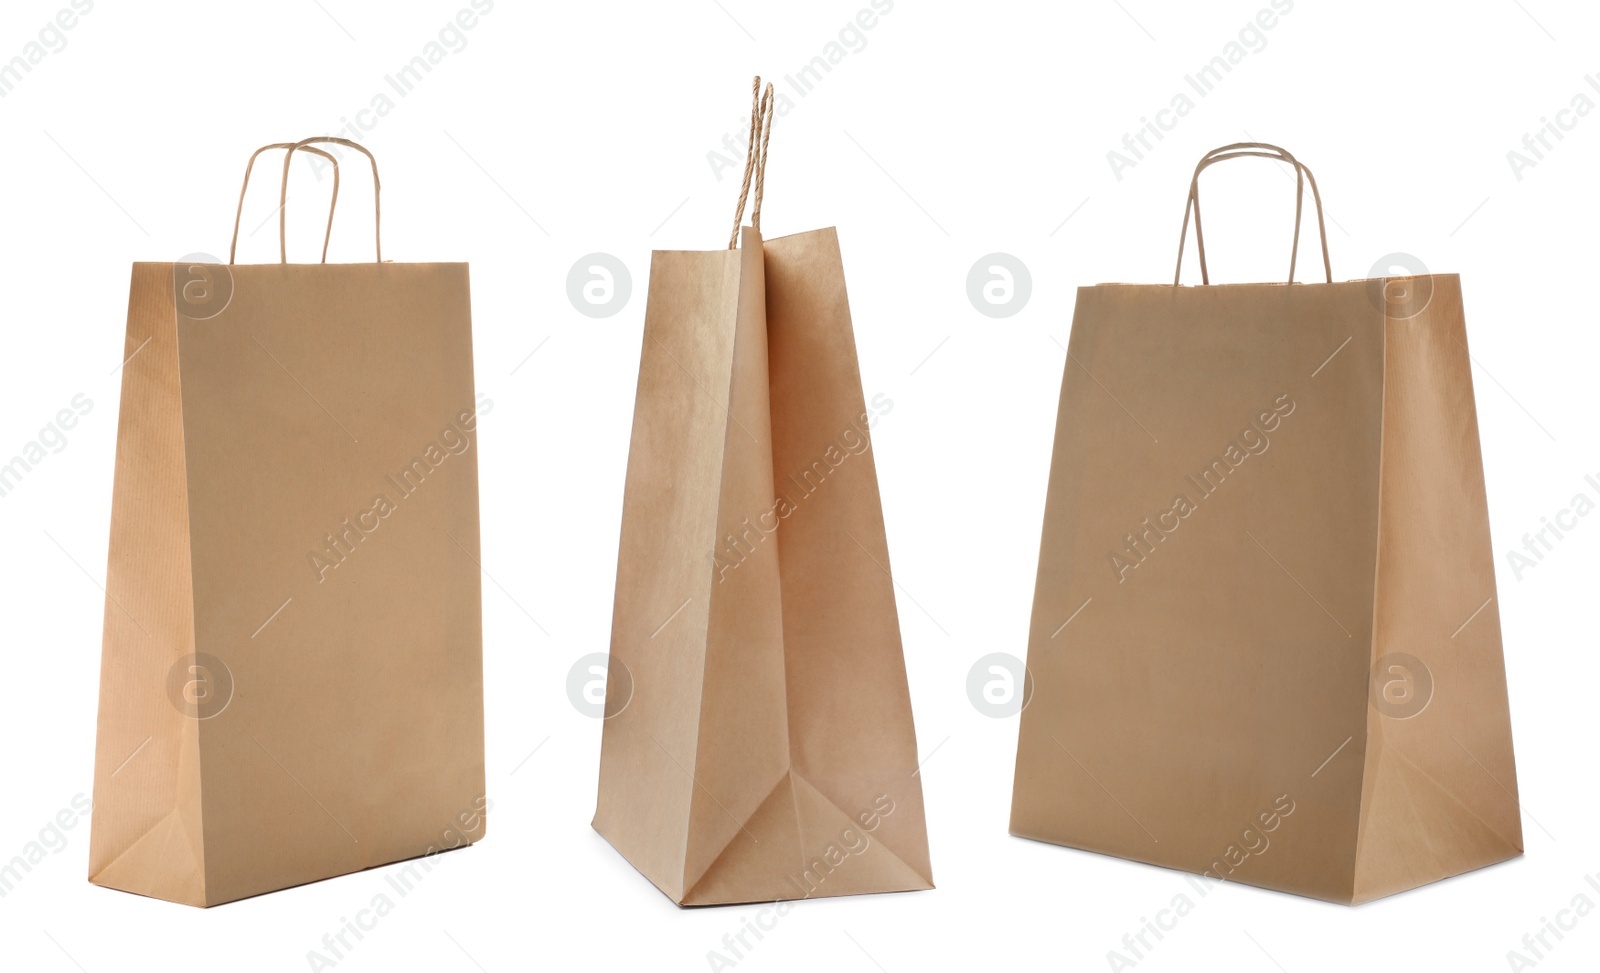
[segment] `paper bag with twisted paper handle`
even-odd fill
[[[1334,283],[1322,232],[1325,283],[1293,283],[1303,189],[1309,184],[1322,228],[1321,199],[1309,170],[1283,149],[1242,142],[1205,155],[1188,189],[1202,273],[1202,286],[1109,284],[1079,288],[1059,407],[1028,653],[1035,694],[1021,716],[1011,825],[1012,833],[1194,872],[1196,895],[1220,879],[1350,903],[1390,894],[1518,855],[1522,842],[1487,512],[1459,279],[1447,274]],[[1292,166],[1297,182],[1296,239],[1287,283],[1210,285],[1199,210],[1199,174],[1215,162],[1260,155]]]
[[[326,264],[292,262],[281,242],[276,264],[136,263],[133,268],[112,512],[89,876],[97,884],[203,907],[465,844],[483,836],[485,816],[475,406],[466,264],[396,263]],[[280,219],[294,150],[324,141],[367,152],[340,139],[310,139],[286,148]]]
[[[667,895],[682,906],[931,888],[918,759],[870,434],[876,415],[863,396],[837,238],[833,228],[763,241],[760,220],[772,104],[771,85],[752,109],[750,153],[728,250],[654,253],[622,523],[596,829]],[[755,196],[751,227],[738,227],[752,182]]]

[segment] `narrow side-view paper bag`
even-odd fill
[[[874,414],[864,402],[837,238],[833,228],[764,241],[759,229],[771,104],[771,86],[752,113],[750,155],[729,250],[654,253],[623,516],[595,828],[677,904],[700,905],[931,888],[931,877],[915,738],[870,435]],[[753,226],[738,230],[753,172],[755,191]]]

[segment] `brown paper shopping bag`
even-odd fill
[[[1198,175],[1213,162],[1258,155],[1294,165],[1298,191],[1309,181],[1322,228],[1321,200],[1310,172],[1283,149],[1242,142],[1204,156],[1189,189],[1204,286],[1103,284],[1079,289],[1059,407],[1028,653],[1035,693],[1021,717],[1011,829],[1014,834],[1348,904],[1383,896],[1516,856],[1522,844],[1487,512],[1459,282],[1454,274],[1333,283],[1322,233],[1326,283],[1299,283],[1279,284],[1209,285],[1199,211]],[[1196,896],[1212,886],[1195,877]]]
[[[623,514],[595,828],[671,899],[685,906],[931,888],[918,760],[873,455],[836,232],[830,228],[764,242],[759,223],[772,104],[770,84],[752,115],[750,151],[729,250],[654,253]],[[751,228],[738,228],[753,176],[755,197]]]
[[[467,265],[382,263],[290,264],[281,246],[279,264],[136,263],[133,267],[112,512],[89,876],[98,884],[202,907],[462,845],[482,837],[485,815],[475,412]]]

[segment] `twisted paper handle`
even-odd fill
[[[747,198],[754,178],[755,196],[752,214],[752,227],[759,233],[767,157],[774,106],[774,88],[770,82],[762,92],[760,76],[753,78],[750,134],[742,185],[728,249],[736,249]]]
[[[285,234],[288,173],[291,159],[296,150],[305,148],[309,151],[321,151],[310,148],[313,143],[332,143],[355,149],[366,156],[371,164],[374,190],[375,236],[376,262],[381,263],[381,209],[379,196],[381,188],[376,161],[371,152],[356,142],[338,137],[325,136],[304,139],[290,147],[285,157],[283,180],[280,192],[280,262],[287,264]]]
[[[1184,248],[1192,208],[1203,284],[1209,284],[1209,276],[1205,253],[1199,203],[1198,184],[1200,173],[1215,163],[1243,157],[1259,157],[1288,162],[1296,168],[1296,211],[1288,281],[1293,284],[1297,262],[1299,237],[1302,219],[1304,186],[1309,181],[1317,213],[1321,248],[1327,282],[1332,284],[1332,278],[1324,215],[1319,191],[1314,177],[1308,168],[1285,149],[1268,143],[1245,142],[1227,145],[1206,153],[1197,165],[1190,184],[1174,277],[1174,287],[1179,284]]]
[[[294,143],[274,143],[262,147],[256,150],[249,159],[241,191],[230,248],[229,265],[234,264],[244,201],[254,163],[261,153],[273,149],[294,149]],[[334,183],[321,260],[325,264],[339,188],[339,172],[338,159],[323,150],[308,147],[307,150],[325,158],[332,162],[334,169]]]

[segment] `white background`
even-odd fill
[[[1182,78],[1220,53],[1268,2],[898,3],[774,128],[764,224],[769,235],[839,226],[866,392],[895,402],[873,433],[920,744],[937,891],[803,902],[737,962],[738,970],[916,970],[939,966],[1108,969],[1107,952],[1188,886],[1180,874],[1007,836],[1016,720],[984,717],[967,700],[967,670],[987,652],[1024,654],[1055,410],[1076,286],[1104,280],[1164,282],[1171,270],[1189,172],[1203,150],[1251,136],[1287,146],[1314,169],[1325,195],[1336,279],[1365,278],[1382,255],[1401,251],[1463,278],[1497,566],[1528,854],[1510,863],[1353,909],[1230,884],[1204,899],[1137,968],[1141,970],[1494,970],[1580,892],[1600,865],[1593,749],[1598,515],[1585,520],[1519,580],[1505,556],[1600,477],[1594,372],[1600,111],[1583,119],[1519,180],[1506,155],[1587,86],[1600,67],[1600,10],[1553,0],[1414,3],[1301,0],[1141,163],[1115,177],[1106,154],[1187,86]],[[339,970],[701,969],[759,907],[678,910],[590,830],[601,725],[569,704],[565,678],[575,659],[607,648],[624,475],[651,248],[714,249],[725,243],[738,187],[706,159],[741,124],[753,72],[780,80],[820,53],[869,1],[532,4],[498,0],[456,50],[361,136],[382,164],[386,258],[472,263],[478,388],[494,401],[481,436],[490,823],[482,844],[449,856],[336,966]],[[5,675],[0,713],[0,861],[17,853],[91,785],[104,578],[129,263],[225,251],[243,164],[256,145],[339,131],[469,0],[98,3],[0,102],[1,459],[20,451],[79,392],[94,409],[0,504]],[[293,969],[386,887],[380,869],[202,911],[90,886],[85,821],[0,902],[4,966],[16,970]],[[1277,280],[1285,272],[1293,184],[1278,164],[1254,160],[1210,170],[1207,185],[1213,280]],[[591,319],[570,304],[564,280],[577,258],[610,252],[632,271],[633,298],[615,317]],[[1012,253],[1032,270],[1032,296],[1020,313],[996,320],[969,304],[965,277],[979,256]],[[333,259],[371,260],[367,178],[349,166]],[[314,260],[327,186],[300,169],[291,190],[291,257]],[[19,54],[67,0],[10,0],[0,12],[0,61]],[[241,259],[276,260],[271,168],[246,205]],[[1600,916],[1586,916],[1537,968],[1592,971],[1600,957]]]

